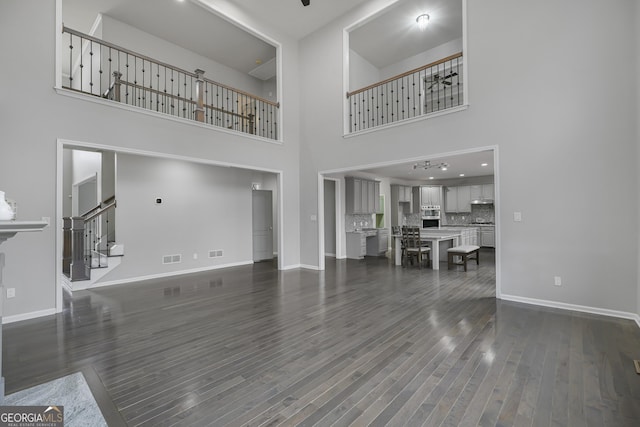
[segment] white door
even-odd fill
[[[272,200],[272,191],[266,190],[253,190],[252,193],[253,252],[253,258],[254,262],[273,259],[273,223]]]

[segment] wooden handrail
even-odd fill
[[[84,217],[85,216],[82,217],[85,222],[87,222],[101,215],[105,212],[112,208],[115,208],[117,204],[115,200],[112,201],[112,202],[105,206],[101,208],[96,212],[88,216]]]
[[[125,48],[102,40],[93,36],[85,34],[79,31],[63,26],[62,31],[90,41],[98,43],[102,45],[137,57],[144,60],[151,62],[194,78],[198,78],[197,74],[162,62]],[[204,81],[255,99],[279,108],[279,102],[274,102],[249,93],[243,91],[217,82],[203,77]]]
[[[373,84],[368,86],[351,92],[347,92],[346,96],[348,98],[354,95],[399,79],[404,77],[415,73],[425,69],[433,67],[452,60],[463,56],[462,51],[439,60],[423,66],[414,69]]]
[[[118,82],[123,85],[131,87],[138,90],[150,92],[160,96],[168,97],[182,102],[195,105],[197,102],[193,100],[182,97],[164,92],[156,89],[152,89],[125,81],[120,79]],[[244,119],[250,120],[250,117],[246,116],[208,104],[203,104],[203,106],[211,109],[217,111],[234,116]]]

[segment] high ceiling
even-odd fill
[[[441,45],[445,43],[462,37],[462,0],[401,0],[385,10],[358,28],[350,32],[350,47],[369,62],[378,68],[382,68]],[[424,31],[420,31],[416,24],[416,19],[420,14],[429,14],[429,24]]]
[[[98,14],[102,13],[165,40],[226,65],[247,74],[261,63],[265,63],[276,56],[275,48],[264,41],[206,9],[203,4],[216,9],[230,6],[295,39],[300,39],[326,25],[352,9],[370,0],[311,0],[310,6],[304,7],[299,0],[63,0],[63,21],[66,26],[88,33]],[[385,0],[377,3],[393,5],[349,34],[351,47],[370,62],[380,68],[429,49],[450,40],[461,37],[461,0]],[[415,19],[418,14],[427,12],[432,17],[426,32],[415,31]]]
[[[194,2],[190,1],[180,2],[176,0],[63,0],[63,21],[66,26],[83,32],[88,33],[98,14],[102,13],[141,30],[247,74],[261,63],[265,63],[276,56],[276,49],[264,41],[208,11]]]

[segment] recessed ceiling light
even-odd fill
[[[432,180],[435,178],[432,176],[428,178],[431,180]]]
[[[444,171],[448,170],[448,168],[446,167],[442,167],[441,170]]]
[[[481,166],[484,167],[488,166],[488,163],[482,163]]]
[[[462,173],[458,175],[461,177],[464,177],[465,175],[466,174]]]

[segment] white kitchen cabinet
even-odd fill
[[[480,246],[489,247],[495,247],[495,227],[482,227],[480,230]]]
[[[471,186],[457,186],[457,211],[462,213],[471,212]]]
[[[403,202],[407,202],[411,203],[412,201],[412,188],[409,186],[398,186],[399,188],[399,201]]]
[[[421,206],[432,205],[430,206],[436,205],[441,206],[442,202],[442,186],[422,186],[413,188],[414,213],[421,213]]]
[[[365,213],[370,210],[369,209],[369,195],[367,181],[365,180],[360,180],[361,184],[361,208],[359,212],[356,213]]]
[[[412,189],[410,186],[396,185],[391,185],[391,225],[402,225],[403,216],[413,212],[412,195]]]
[[[458,191],[458,187],[445,187],[445,212],[450,213],[458,213],[458,204],[457,199]]]
[[[366,238],[366,256],[380,256],[386,253],[388,249],[388,237],[389,239],[388,229],[377,229],[377,233],[375,236]]]
[[[379,203],[380,189],[379,182],[363,179],[351,177],[346,177],[345,180],[346,189],[345,194],[345,209],[347,214],[370,214],[378,212],[379,208]]]
[[[471,200],[494,200],[494,184],[479,184],[477,185],[471,185],[470,188],[471,196]]]
[[[368,193],[369,198],[368,202],[369,212],[375,213],[379,211],[378,205],[379,207],[379,196],[380,192],[379,187],[379,183],[372,181],[367,181],[368,189]]]
[[[354,259],[363,259],[366,253],[367,247],[367,238],[364,233],[346,232],[347,239],[346,240],[347,258]]]
[[[442,188],[441,186],[423,186],[421,188],[422,198],[421,205],[435,205],[440,206],[442,203],[442,198],[441,194]]]

